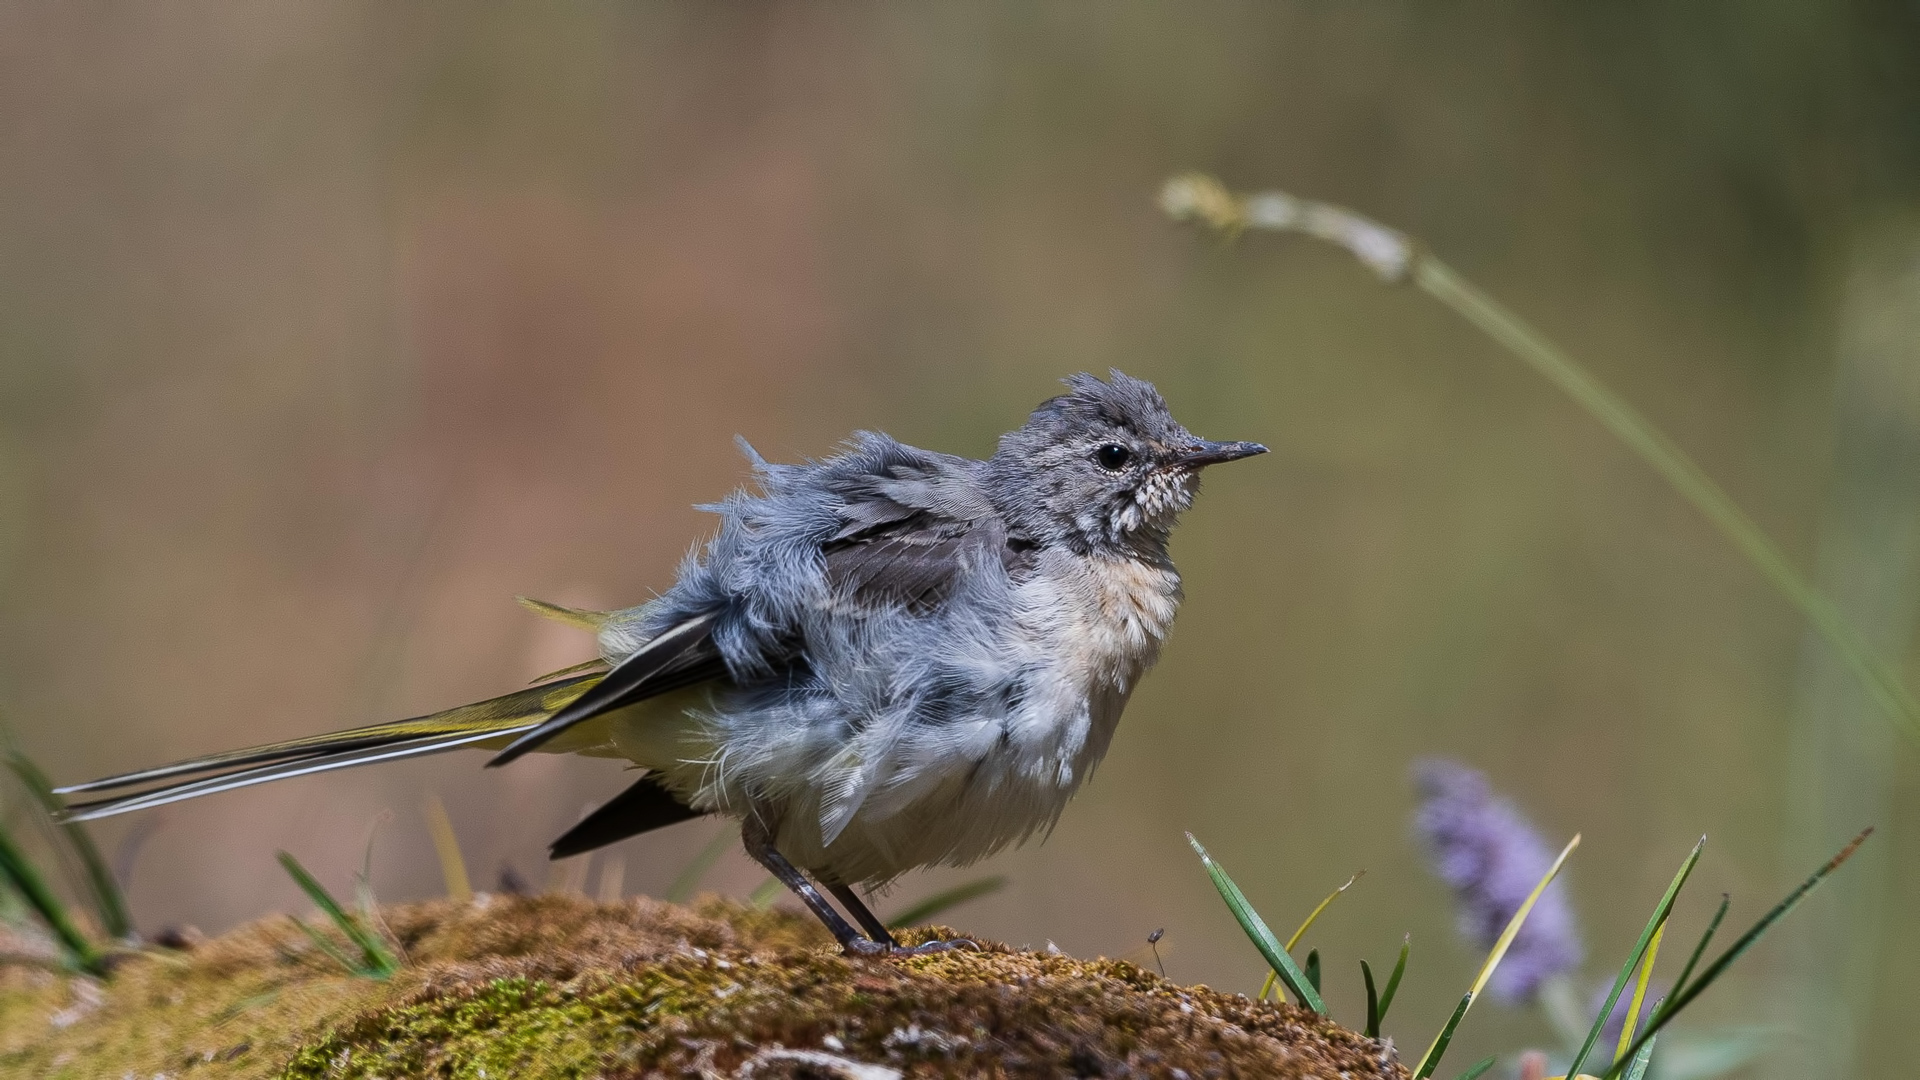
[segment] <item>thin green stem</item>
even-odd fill
[[[736,838],[737,828],[733,823],[728,823],[720,828],[683,868],[663,894],[665,900],[675,903],[684,903],[691,898],[701,881]]]
[[[1343,247],[1388,282],[1409,281],[1493,338],[1561,389],[1645,461],[1701,512],[1828,641],[1886,714],[1908,737],[1920,742],[1920,705],[1895,672],[1828,598],[1795,568],[1785,554],[1702,468],[1643,415],[1532,326],[1452,270],[1409,237],[1344,208],[1274,192],[1236,197],[1211,177],[1190,175],[1173,178],[1162,191],[1162,207],[1175,218],[1199,220],[1231,236],[1249,228],[1305,233]]]
[[[6,763],[46,814],[49,820],[59,822],[59,831],[77,859],[83,871],[96,916],[109,938],[126,939],[135,931],[120,887],[84,825],[78,822],[59,821],[64,808],[46,775],[23,753],[16,749],[6,752]]]
[[[1005,886],[1007,877],[996,875],[967,882],[924,898],[887,920],[889,928],[907,928],[927,922],[943,912],[974,899],[994,893]]]
[[[1531,326],[1430,254],[1422,252],[1413,260],[1412,281],[1508,349],[1577,402],[1656,471],[1703,514],[1822,634],[1863,682],[1879,705],[1909,736],[1920,740],[1920,704],[1832,601],[1795,568],[1786,555],[1696,462],[1638,411]]]
[[[65,908],[32,863],[6,832],[0,827],[0,879],[19,892],[50,929],[73,967],[99,976],[106,972],[100,953],[68,916]]]

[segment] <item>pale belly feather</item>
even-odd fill
[[[618,753],[654,771],[698,809],[739,815],[757,811],[776,826],[776,843],[789,860],[831,882],[879,884],[917,866],[966,864],[1048,829],[1106,752],[1119,716],[1139,678],[1156,658],[1180,599],[1179,578],[1170,566],[1117,561],[1095,565],[1058,554],[1018,590],[1015,621],[954,642],[954,656],[979,655],[1018,671],[1018,689],[959,716],[889,718],[848,725],[844,715],[798,724],[791,710],[729,708],[728,695],[689,691],[614,715],[609,730]]]

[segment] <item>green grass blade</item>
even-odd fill
[[[1476,1080],[1491,1069],[1497,1060],[1494,1056],[1488,1056],[1475,1064],[1461,1074],[1458,1080]]]
[[[124,939],[133,935],[134,928],[120,887],[84,825],[78,822],[60,822],[59,832],[79,862],[84,874],[93,909],[101,927],[112,939]],[[58,821],[65,808],[45,774],[23,753],[17,750],[8,750],[5,763],[39,804],[50,820]]]
[[[1324,1004],[1301,970],[1225,871],[1212,858],[1192,834],[1188,832],[1187,839],[1201,859],[1210,878],[1234,917],[1253,944],[1297,1001],[1315,1013],[1325,1014]]]
[[[1675,983],[1675,989],[1685,986],[1687,982],[1727,913],[1730,906],[1730,894],[1723,894],[1721,902]]]
[[[1424,1056],[1413,1075],[1413,1080],[1425,1080],[1432,1075],[1459,1025],[1462,1021],[1475,996],[1470,990],[1462,998],[1450,1018]]]
[[[5,829],[0,826],[0,877],[13,887],[48,926],[72,967],[96,975],[105,975],[102,955],[70,919],[65,908],[43,877]]]
[[[924,898],[888,920],[887,925],[892,928],[905,928],[928,922],[936,916],[957,906],[998,891],[1006,885],[1007,877],[996,875],[967,882]]]
[[[1555,879],[1569,857],[1582,841],[1577,833],[1565,847],[1511,918],[1490,952],[1475,980],[1446,1026],[1436,1037],[1415,1072],[1415,1080],[1432,1075],[1455,1031],[1471,1004],[1481,993],[1516,938],[1539,899]]]
[[[1646,1028],[1629,1048],[1628,1056],[1636,1055],[1671,1020],[1715,981],[1776,922],[1799,904],[1830,875],[1853,856],[1875,829],[1868,827],[1858,834],[1841,850],[1766,914],[1687,986],[1676,985],[1667,1003],[1657,1009]],[[1618,1061],[1605,1075],[1605,1080],[1611,1080],[1620,1073],[1626,1062]]]
[[[718,831],[685,866],[665,891],[663,898],[672,903],[684,903],[691,898],[702,880],[734,841],[737,831],[737,826],[729,822]]]
[[[1304,973],[1308,982],[1312,986],[1316,993],[1322,993],[1321,968],[1320,957],[1318,949],[1310,950],[1304,969]]]
[[[1628,1048],[1631,1044],[1642,1010],[1651,976],[1664,935],[1666,923],[1663,919],[1648,945],[1622,1027],[1621,1034],[1616,1047],[1616,1061],[1624,1059]]]
[[[1502,345],[1569,396],[1656,471],[1715,526],[1783,596],[1803,614],[1838,653],[1887,716],[1910,738],[1920,741],[1920,703],[1834,603],[1797,570],[1787,556],[1706,472],[1646,417],[1538,331],[1405,236],[1346,209],[1271,192],[1245,198],[1234,196],[1211,177],[1192,175],[1174,178],[1163,188],[1162,205],[1175,218],[1198,219],[1230,235],[1251,227],[1306,233],[1344,247],[1388,281],[1410,281]]]
[[[393,955],[379,939],[342,908],[326,889],[289,853],[282,851],[276,856],[281,864],[301,889],[353,945],[360,950],[364,962],[361,966],[369,977],[386,978],[399,970],[399,964]]]
[[[1410,950],[1410,934],[1403,939],[1403,945],[1394,968],[1380,997],[1379,1020],[1383,1024],[1394,999],[1406,969]]]
[[[1656,1041],[1650,1037],[1632,1060],[1623,1075],[1622,1080],[1643,1080],[1649,1068]]]
[[[1366,995],[1366,1022],[1364,1033],[1368,1038],[1378,1039],[1380,1035],[1380,1011],[1373,973],[1367,961],[1362,959],[1360,963]]]
[[[1704,835],[1683,862],[1647,922],[1631,953],[1619,973],[1577,1053],[1573,1057],[1566,1074],[1574,1077],[1598,1041],[1600,1036],[1636,966],[1640,963],[1651,941],[1664,925],[1680,892],[1693,871],[1703,852],[1706,839]]]
[[[288,915],[289,920],[325,955],[334,961],[352,976],[367,978],[377,977],[373,971],[362,964],[354,960],[316,929],[297,917]]]
[[[754,908],[763,910],[769,907],[780,894],[783,886],[777,877],[770,875],[751,892],[748,899],[750,903]]]

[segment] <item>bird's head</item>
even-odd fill
[[[1252,442],[1213,442],[1197,437],[1173,419],[1164,400],[1151,384],[1114,370],[1106,381],[1082,372],[1065,380],[1070,392],[1041,403],[1022,427],[1003,436],[987,470],[995,506],[1024,534],[1041,545],[1064,545],[1078,552],[1121,555],[1159,552],[1179,513],[1191,506],[1203,467],[1263,453],[1268,448]]]

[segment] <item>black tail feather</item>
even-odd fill
[[[605,674],[590,688],[531,731],[525,732],[488,762],[488,767],[502,766],[533,750],[573,726],[610,711],[665,692],[724,676],[727,669],[711,635],[718,613],[697,615],[655,636]]]
[[[591,813],[550,845],[550,858],[557,859],[578,855],[648,831],[703,816],[703,812],[689,808],[650,774],[642,778],[620,794]]]

